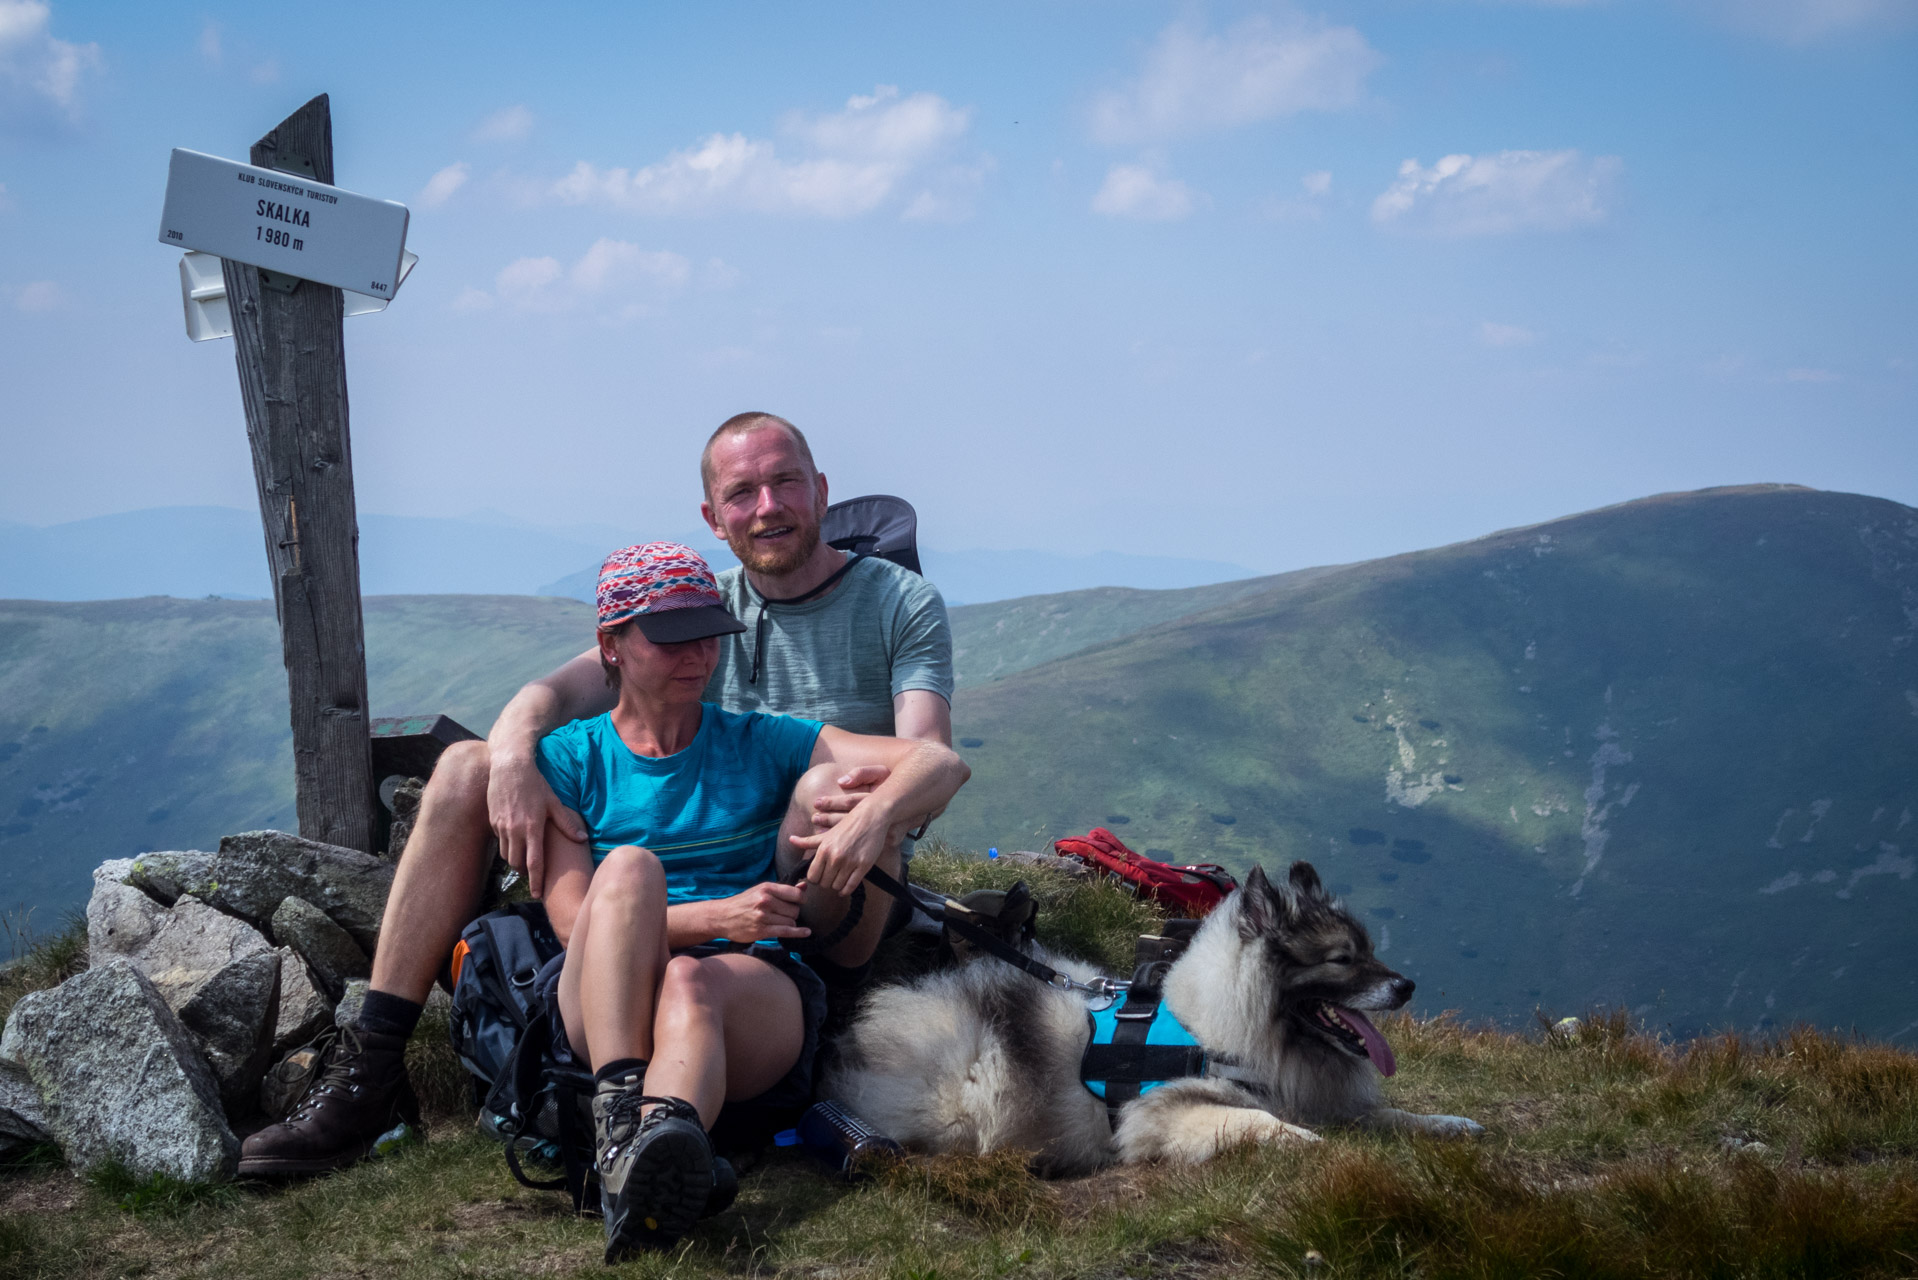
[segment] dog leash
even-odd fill
[[[876,866],[866,872],[865,880],[953,931],[1003,962],[1010,964],[1051,987],[1064,991],[1076,991],[1098,998],[1111,999],[1128,990],[1130,982],[1100,976],[1089,982],[1081,982],[1016,949],[994,934],[965,918],[972,914],[963,904],[932,891],[904,885]]]

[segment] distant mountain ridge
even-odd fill
[[[1367,920],[1384,955],[1420,982],[1417,1006],[1517,1021],[1537,1006],[1574,1013],[1588,1000],[1623,1000],[1656,1025],[1774,1027],[1801,1019],[1909,1040],[1918,1028],[1918,682],[1918,511],[1876,499],[1775,486],[1668,495],[1385,560],[1170,591],[1089,590],[953,609],[957,664],[956,733],[975,777],[935,830],[963,847],[1025,848],[1102,823],[1156,856],[1269,866],[1308,857]],[[0,602],[0,904],[37,904],[43,916],[82,901],[93,864],[146,847],[204,847],[226,831],[291,822],[285,697],[270,603],[158,599],[85,603]],[[480,732],[519,683],[584,647],[593,623],[584,603],[520,596],[417,596],[368,599],[369,670],[375,714],[443,709]]]
[[[1383,951],[1421,982],[1421,1006],[1520,1017],[1534,1004],[1575,1012],[1586,1001],[1628,998],[1644,1017],[1688,1031],[1721,1024],[1761,1027],[1806,1018],[1892,1037],[1918,1033],[1918,710],[1918,511],[1888,501],[1777,485],[1661,496],[1437,549],[1291,578],[959,692],[953,716],[975,776],[940,825],[959,844],[1039,847],[1046,838],[1105,822],[1142,850],[1239,867],[1307,857],[1370,918]]]
[[[186,598],[264,599],[271,595],[257,513],[224,507],[168,507],[129,512],[44,527],[0,522],[0,599],[99,600],[165,595]],[[608,525],[536,526],[492,512],[459,519],[360,514],[362,592],[367,595],[420,594],[515,594],[564,596],[591,601],[598,565],[607,552],[642,538],[684,541],[721,570],[738,564],[727,547],[705,530],[624,530]],[[921,551],[926,572],[953,602],[982,602],[1096,586],[1165,589],[1247,578],[1252,571],[1223,561],[1104,553],[1072,557],[1036,551]]]

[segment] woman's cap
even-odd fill
[[[633,620],[648,640],[662,645],[745,631],[745,627],[723,605],[714,576],[706,561],[689,547],[676,543],[658,542],[625,547],[605,557],[595,588],[599,627],[604,630]]]

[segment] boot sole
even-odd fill
[[[713,1156],[702,1134],[668,1131],[659,1133],[635,1154],[624,1184],[625,1217],[616,1236],[609,1239],[605,1259],[611,1264],[641,1250],[669,1247],[696,1225],[713,1191]]]

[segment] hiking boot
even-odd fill
[[[644,1096],[642,1075],[637,1072],[600,1082],[594,1095],[595,1147],[607,1241],[605,1260],[612,1264],[641,1249],[668,1248],[695,1225],[716,1197],[715,1156],[696,1109],[684,1099]]]
[[[344,1168],[374,1154],[389,1150],[422,1133],[419,1109],[404,1068],[405,1038],[348,1026],[341,1029],[315,1079],[285,1120],[254,1133],[243,1145],[237,1173],[243,1177],[283,1177],[317,1173]]]

